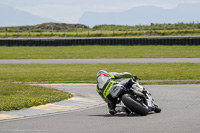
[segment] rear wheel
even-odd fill
[[[132,111],[140,115],[145,116],[147,113],[148,115],[148,109],[143,106],[139,103],[132,99],[129,94],[124,94],[122,97],[122,101],[126,107],[130,109]]]

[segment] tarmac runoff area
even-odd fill
[[[138,133],[199,133],[200,129],[200,119],[199,115],[200,107],[200,90],[199,92],[200,84],[192,85],[187,84],[183,85],[144,85],[144,87],[150,91],[155,101],[162,109],[162,113],[156,113],[152,112],[145,116],[140,116],[134,113],[130,115],[123,113],[117,114],[112,116],[108,113],[108,109],[106,104],[102,101],[100,97],[96,91],[96,85],[76,85],[62,84],[58,85],[56,84],[54,85],[50,85],[51,88],[67,91],[74,94],[74,98],[56,103],[50,104],[45,107],[40,105],[36,110],[35,107],[31,108],[32,111],[25,109],[16,111],[13,114],[13,111],[1,112],[1,114],[17,116],[19,118],[4,120],[0,120],[0,133],[22,133],[24,132],[29,133],[33,133],[37,132],[41,133],[45,132],[52,133],[67,133],[65,132],[74,133],[100,133],[104,132],[119,133],[129,133],[131,132]],[[68,108],[69,107],[76,107],[78,108]],[[30,114],[28,116],[28,110]],[[33,114],[31,116],[31,111]],[[70,111],[63,111],[68,110]],[[34,113],[37,112],[38,114]],[[46,112],[47,114],[43,113]]]
[[[113,59],[0,59],[0,64],[68,64],[66,63],[73,64],[78,64],[76,63],[83,64],[100,63],[200,63],[200,58],[117,58]]]
[[[192,85],[188,84],[180,85],[144,85],[144,87],[150,91],[155,101],[162,109],[162,113],[156,113],[152,112],[145,116],[140,116],[136,114],[132,114],[128,115],[124,113],[120,113],[112,116],[108,113],[108,109],[106,104],[102,103],[100,96],[97,94],[95,85],[73,85],[64,84],[60,85],[50,85],[51,88],[67,91],[71,93],[76,94],[74,98],[80,98],[80,99],[69,101],[70,100],[62,101],[58,104],[52,103],[56,105],[76,106],[80,106],[84,109],[76,109],[69,111],[60,111],[52,110],[57,113],[50,113],[46,114],[42,113],[37,115],[24,117],[16,112],[15,116],[22,116],[22,118],[5,120],[0,120],[0,133],[41,133],[45,132],[52,133],[67,133],[65,132],[74,133],[100,133],[104,132],[119,133],[131,133],[129,132],[138,133],[199,133],[200,129],[200,119],[199,115],[200,107],[200,90],[199,92],[200,84]],[[53,111],[42,108],[33,111]],[[9,115],[13,115],[10,113],[3,113]],[[89,103],[87,104],[81,104],[83,103]]]
[[[73,97],[67,100],[65,100],[58,102],[53,103],[49,103],[45,105],[33,106],[35,107],[20,109],[22,110],[3,111],[0,112],[0,121],[5,120],[16,119],[20,118],[33,117],[38,117],[43,115],[52,114],[58,113],[67,112],[78,110],[82,110],[93,107],[103,105],[105,104],[103,100],[97,95],[90,95],[82,93],[73,92],[73,90],[71,91],[67,91],[72,89],[69,88],[73,88],[74,85],[70,85],[68,89],[68,85],[64,84],[42,84],[38,86],[48,87],[56,89],[58,89],[69,92],[73,94]],[[85,86],[89,84],[81,84],[77,85],[76,83],[76,86],[79,86],[81,90],[81,86]],[[62,87],[65,86],[64,88]]]

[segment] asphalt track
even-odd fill
[[[116,58],[118,59],[114,58],[116,59],[2,59],[0,60],[0,64],[58,64],[77,63],[84,64],[95,63],[200,63],[200,58]]]
[[[158,114],[154,113],[151,113],[146,116],[140,116],[136,114],[128,115],[122,113],[114,116],[109,115],[107,107],[105,104],[88,108],[81,110],[72,111],[68,111],[60,113],[56,113],[33,117],[29,117],[11,120],[0,121],[0,133],[81,133],[109,133],[128,133],[132,132],[137,133],[176,133],[199,133],[200,129],[200,119],[199,115],[200,109],[200,85],[146,85],[145,88],[151,92],[153,97],[157,103],[162,108],[162,112]],[[96,91],[95,85],[83,85],[79,86],[69,85],[55,85],[51,87],[58,89],[70,92],[74,94],[82,94],[83,97],[89,95],[99,97]]]

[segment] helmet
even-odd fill
[[[98,86],[101,90],[110,77],[106,76],[107,75],[107,71],[103,70],[100,70],[97,74],[97,80]]]
[[[107,73],[108,72],[104,70],[100,70],[97,74],[97,78],[98,77],[101,75],[106,75]]]

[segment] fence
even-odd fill
[[[92,28],[86,27],[88,26],[81,27],[76,26],[71,28],[70,29],[65,26],[57,30],[55,30],[59,28],[52,24],[52,27],[49,27],[48,30],[39,28],[40,29],[34,29],[35,27],[34,26],[30,27],[31,26],[11,27],[0,27],[0,38],[7,38],[11,37],[18,38],[23,38],[54,37],[97,37],[102,36],[100,37],[115,36],[151,36],[158,35],[163,36],[174,35],[172,36],[179,35],[185,35],[200,34],[200,24],[199,22],[197,23],[194,22],[190,23],[186,23],[164,24],[160,24],[152,23],[149,25],[137,25],[133,26],[127,25],[98,25]]]
[[[65,39],[0,39],[0,46],[67,46],[86,45],[128,45],[132,46],[137,45],[200,45],[200,37],[142,37],[138,38],[83,38],[69,39],[71,38]]]

